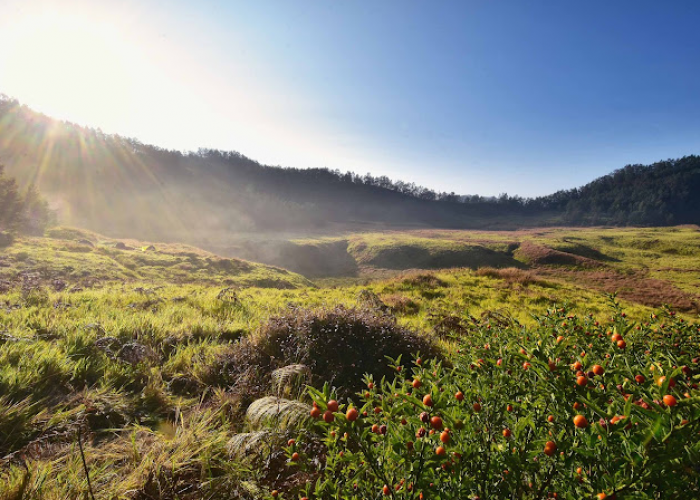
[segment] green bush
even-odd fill
[[[551,310],[532,331],[513,326],[494,329],[478,328],[460,340],[451,369],[432,359],[414,360],[412,381],[401,376],[380,382],[368,376],[358,399],[327,415],[330,392],[310,390],[319,409],[315,433],[322,435],[327,450],[321,463],[302,453],[292,465],[309,474],[305,495],[311,498],[364,499],[368,498],[513,499],[559,498],[564,499],[659,499],[700,499],[700,398],[698,394],[700,351],[700,330],[671,316],[642,325],[632,325],[619,310],[611,321],[601,324],[590,317],[576,318],[561,310]],[[302,442],[315,438],[308,432],[287,450],[289,457]],[[356,407],[359,417],[352,422],[345,411]],[[301,493],[292,489],[282,493],[284,499]],[[397,359],[391,369],[402,366]]]

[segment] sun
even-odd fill
[[[129,40],[103,20],[56,12],[44,12],[39,15],[26,17],[13,25],[0,39],[0,92],[15,97],[52,116],[84,124],[98,124],[106,128],[116,126],[130,113],[138,81],[137,69],[138,55]]]

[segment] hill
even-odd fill
[[[597,179],[582,187],[560,192],[534,200],[541,208],[561,212],[568,223],[584,225],[599,224],[628,225],[656,225],[697,224],[700,220],[700,156],[687,156],[679,159],[662,161],[647,166],[641,165],[629,165],[610,174]]]
[[[244,258],[283,267],[302,274],[312,279],[323,278],[329,281],[351,278],[361,280],[393,277],[410,270],[471,269],[482,275],[504,280],[511,286],[522,282],[559,280],[606,292],[618,292],[620,297],[654,307],[670,305],[684,311],[700,311],[700,261],[697,256],[700,251],[700,232],[697,226],[667,228],[542,228],[513,231],[420,230],[355,233],[333,238],[249,242],[229,251]]]
[[[262,165],[238,153],[208,150],[186,153],[166,150],[130,139],[52,119],[10,99],[2,99],[0,103],[0,160],[23,187],[33,182],[58,211],[62,223],[97,231],[115,237],[136,237],[144,239],[196,242],[202,245],[227,233],[236,232],[333,230],[338,227],[370,225],[463,227],[482,225],[484,216],[513,215],[512,207],[495,203],[457,203],[455,194],[440,194],[412,184],[322,169],[288,169]],[[512,217],[503,222],[513,226]]]
[[[180,244],[153,244],[130,239],[116,240],[88,231],[70,228],[54,228],[47,231],[47,237],[21,236],[0,255],[0,293],[19,288],[27,292],[43,287],[57,290],[80,291],[110,284],[154,280],[181,284],[194,283],[212,286],[276,288],[281,289],[292,289],[310,286],[310,282],[297,274],[278,268],[237,259],[223,258],[200,249]]]
[[[490,198],[436,192],[414,184],[378,177],[321,169],[299,169],[265,166],[239,153],[205,149],[186,153],[158,148],[135,140],[52,119],[11,99],[0,98],[0,161],[23,188],[34,184],[58,212],[60,222],[117,237],[134,237],[146,240],[179,241],[217,249],[232,242],[233,235],[260,237],[261,233],[324,234],[394,228],[512,229],[550,225],[664,225],[700,222],[700,198],[694,195],[700,187],[700,157],[692,156],[656,163],[649,166],[631,165],[583,186],[534,199],[506,196]]]

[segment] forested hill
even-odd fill
[[[232,231],[255,231],[304,230],[364,223],[370,224],[457,227],[481,227],[484,220],[505,215],[508,222],[522,209],[518,200],[504,197],[492,202],[479,197],[458,197],[454,194],[437,193],[410,183],[393,182],[387,178],[319,169],[296,169],[265,166],[238,153],[208,150],[186,153],[161,149],[135,140],[52,119],[8,98],[0,100],[0,163],[4,163],[8,174],[16,177],[22,186],[33,182],[58,211],[61,222],[101,232],[111,236],[129,236],[147,239],[173,239],[203,242],[206,237]]]
[[[539,208],[561,212],[568,223],[575,224],[651,225],[696,224],[700,223],[700,156],[691,155],[678,159],[658,162],[648,166],[642,165],[629,165],[610,174],[599,178],[582,187],[560,192],[535,200]]]
[[[187,153],[166,150],[130,139],[56,120],[36,112],[14,100],[0,97],[0,163],[24,187],[33,183],[57,210],[60,223],[82,227],[116,237],[128,236],[150,240],[176,240],[204,245],[230,233],[354,229],[364,226],[395,227],[500,228],[569,223],[659,224],[699,221],[697,195],[697,156],[645,167],[631,166],[580,188],[537,199],[504,196],[493,198],[440,193],[409,183],[378,177],[321,169],[296,169],[265,166],[236,152],[201,150]]]

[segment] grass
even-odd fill
[[[700,234],[695,227],[655,229],[593,230],[557,229],[517,232],[424,231],[358,234],[324,242],[307,241],[302,244],[345,251],[362,271],[356,276],[312,281],[296,273],[268,265],[221,257],[192,247],[122,240],[126,249],[117,248],[117,241],[85,231],[68,228],[53,229],[46,238],[20,238],[0,255],[0,498],[69,498],[86,495],[87,482],[77,448],[77,429],[83,429],[85,452],[96,498],[255,498],[260,484],[270,484],[268,475],[288,470],[277,445],[286,441],[303,419],[282,428],[269,419],[246,419],[250,403],[260,397],[281,395],[273,379],[256,376],[255,357],[271,318],[341,309],[370,310],[369,314],[394,316],[397,326],[421,334],[449,352],[453,344],[446,335],[475,318],[495,327],[503,321],[533,327],[533,315],[556,303],[566,304],[572,314],[607,317],[610,303],[605,291],[608,282],[639,286],[647,296],[688,300],[700,294]],[[550,264],[532,265],[519,259],[517,249],[525,242],[602,263],[600,267]],[[645,320],[660,303],[644,300],[632,289],[619,295],[630,320]],[[454,269],[406,270],[401,268],[444,266],[453,257],[475,259]],[[298,387],[281,394],[292,401],[301,394]],[[290,484],[305,481],[302,473],[285,478]],[[688,307],[680,315],[690,321],[696,313]],[[268,454],[239,452],[251,446]],[[660,294],[665,288],[680,293],[677,297]],[[335,363],[354,363],[340,355]]]

